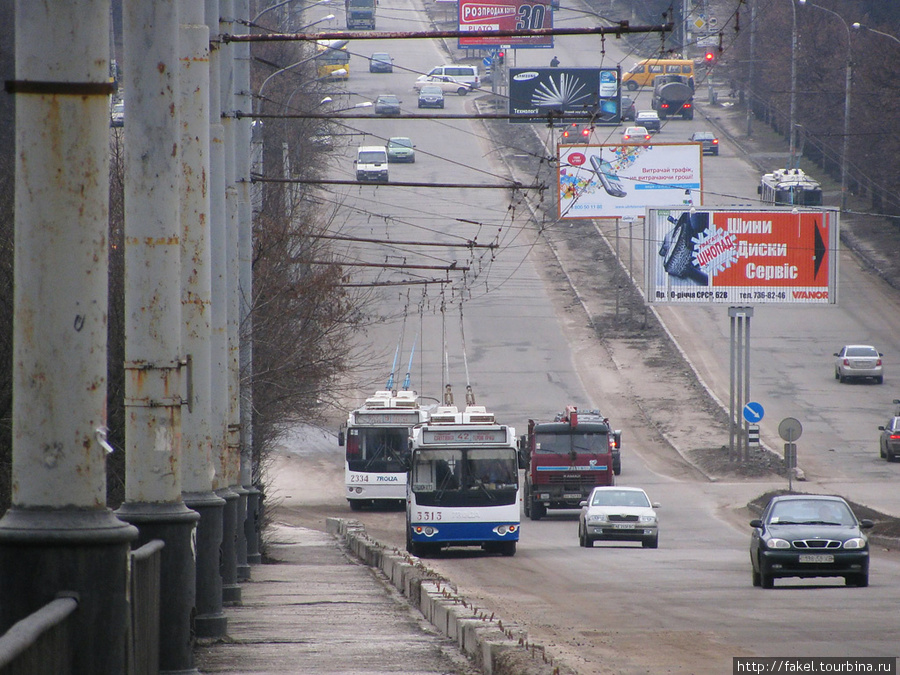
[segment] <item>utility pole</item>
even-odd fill
[[[195,527],[200,515],[185,506],[181,492],[183,376],[179,180],[182,168],[179,153],[170,149],[180,147],[178,36],[178,4],[171,2],[125,2],[123,7],[124,75],[129,117],[124,127],[125,187],[125,368],[126,486],[125,502],[116,514],[139,529],[138,546],[156,539],[165,542],[161,552],[160,588],[165,590],[165,602],[160,602],[159,665],[161,672],[186,673],[193,665],[191,617],[195,603],[196,570],[193,544]],[[147,31],[147,25],[156,28],[151,36]]]
[[[62,593],[77,598],[78,620],[69,623],[73,672],[112,675],[127,672],[126,636],[129,623],[128,572],[130,545],[138,536],[137,529],[121,520],[106,506],[107,408],[109,134],[110,68],[109,30],[110,2],[99,0],[17,0],[15,9],[16,33],[15,79],[5,85],[15,99],[16,119],[15,259],[13,340],[12,503],[0,522],[0,634]]]

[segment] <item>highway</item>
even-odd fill
[[[874,550],[869,588],[845,588],[840,580],[779,581],[771,592],[751,587],[747,501],[769,490],[788,487],[780,477],[711,480],[684,459],[691,448],[727,446],[727,431],[682,367],[643,324],[644,310],[627,303],[627,272],[642,280],[641,232],[629,227],[619,230],[620,272],[609,276],[611,250],[617,247],[616,222],[555,223],[555,206],[507,189],[415,188],[364,185],[327,188],[325,199],[340,205],[340,234],[404,242],[416,240],[457,244],[446,250],[409,245],[349,244],[345,254],[360,261],[424,263],[471,268],[447,273],[452,284],[373,287],[366,306],[372,322],[359,344],[369,356],[354,405],[384,383],[399,350],[396,383],[402,382],[415,343],[411,386],[432,401],[451,383],[456,403],[463,406],[465,386],[504,423],[523,429],[529,418],[545,419],[567,404],[601,408],[624,431],[622,484],[641,486],[661,505],[660,549],[644,550],[638,544],[577,546],[577,513],[557,512],[539,522],[524,521],[518,553],[512,559],[456,550],[426,562],[483,606],[524,626],[532,637],[581,673],[729,673],[734,656],[896,656],[900,561],[895,551]],[[840,252],[840,305],[832,307],[758,307],[752,321],[752,398],[764,405],[763,443],[778,450],[777,422],[790,415],[804,424],[798,452],[807,480],[794,488],[836,493],[900,516],[895,480],[900,467],[878,459],[877,428],[891,412],[894,355],[900,354],[899,297],[847,252]],[[555,174],[534,148],[553,148],[557,132],[544,127],[511,129],[475,120],[373,119],[347,121],[352,141],[335,151],[330,172],[336,180],[352,180],[356,145],[383,143],[391,135],[411,136],[416,145],[417,163],[391,166],[391,181],[458,183],[546,182],[551,185]],[[342,456],[331,438],[286,440],[276,482],[286,520],[321,528],[325,515],[359,518],[374,538],[402,549],[404,520],[402,512],[351,512],[342,498]],[[404,111],[417,112],[412,84],[417,73],[451,60],[437,43],[409,40],[353,43],[347,107],[382,93],[400,94]],[[658,308],[658,315],[708,389],[721,401],[728,401],[729,325],[726,306]],[[727,138],[718,157],[704,158],[705,206],[754,203],[759,172]],[[631,65],[637,58],[622,41],[566,36],[551,50],[520,50],[510,57],[513,66],[544,66],[555,53],[564,65]],[[839,384],[833,377],[832,352],[850,342],[873,343],[887,356],[885,385]],[[422,30],[427,28],[418,0],[381,0],[378,30]],[[662,128],[660,140],[686,140],[693,130],[710,126],[701,113],[692,121],[671,120]],[[369,74],[364,55],[387,50],[394,58],[394,74]],[[447,95],[447,113],[485,109],[487,97]],[[410,273],[353,271],[354,281],[391,282]],[[576,25],[589,15],[562,9],[556,25]],[[500,244],[496,252],[468,251],[468,240]],[[595,131],[595,143],[619,138],[615,129]],[[637,109],[649,107],[648,94],[640,93]]]

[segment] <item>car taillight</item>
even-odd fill
[[[718,143],[718,139],[713,139],[712,142],[713,145],[717,145]]]
[[[686,109],[692,108],[690,103],[685,103],[684,105],[683,103],[683,108]]]
[[[881,359],[877,359],[876,364],[877,366],[881,366],[882,365],[882,361]]]
[[[845,358],[844,358],[842,363],[843,363],[844,366],[849,366],[849,359]]]
[[[665,103],[664,103],[660,106],[665,109],[669,107],[669,104]]]
[[[645,141],[646,140],[650,140],[651,139],[651,135],[648,134],[644,136]]]
[[[891,440],[900,440],[900,434],[892,433],[889,438]]]

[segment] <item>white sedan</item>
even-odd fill
[[[652,503],[644,490],[639,488],[611,486],[609,487],[595,487],[586,501],[581,502],[582,509],[579,518],[579,542],[582,547],[593,547],[593,543],[598,540],[621,541],[639,541],[644,548],[658,548],[658,518],[655,510],[661,506],[657,503]]]
[[[467,83],[458,81],[449,76],[438,76],[422,75],[413,83],[413,87],[417,92],[424,86],[432,85],[440,87],[444,93],[450,92],[454,92],[462,96],[468,94],[472,87]]]
[[[872,378],[880,385],[883,381],[883,368],[882,355],[875,347],[868,345],[846,345],[838,352],[834,354],[835,360],[835,378],[842,383],[854,378]]]

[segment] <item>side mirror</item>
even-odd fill
[[[860,522],[860,527],[863,529],[870,529],[875,526],[873,525],[875,524],[873,520],[869,519],[861,519]]]
[[[652,506],[654,509],[658,509],[662,507],[661,506],[659,502],[654,502],[653,501]]]
[[[583,508],[587,506],[588,502],[584,500],[583,500],[579,502],[579,506]]]
[[[339,447],[343,447],[345,444],[345,434],[343,430],[340,430],[338,434],[338,443]]]
[[[761,519],[752,519],[749,523],[751,527],[757,528],[761,528],[763,527],[763,523]]]

